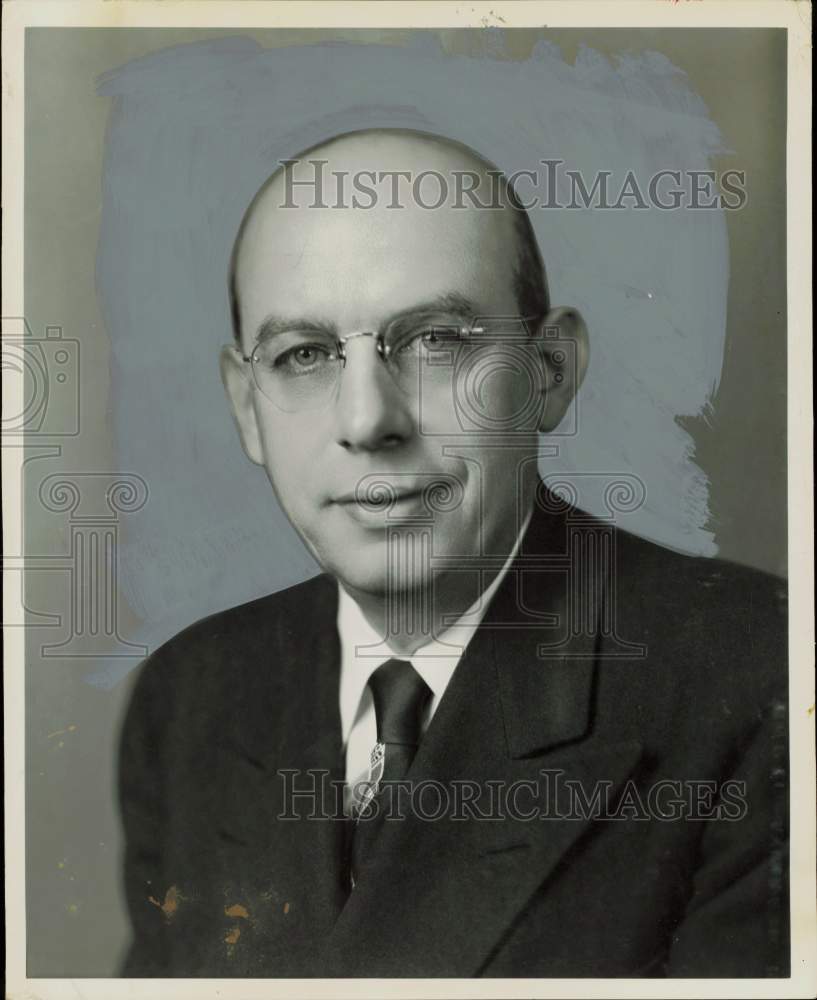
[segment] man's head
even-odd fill
[[[529,222],[495,168],[459,144],[420,132],[380,130],[343,135],[305,153],[267,180],[247,211],[233,253],[231,288],[237,345],[222,352],[222,373],[245,450],[252,461],[264,466],[283,509],[320,564],[354,592],[380,594],[388,585],[387,527],[414,524],[428,514],[432,521],[434,555],[456,557],[507,553],[516,535],[521,496],[530,494],[539,434],[556,428],[581,381],[587,357],[586,332],[576,311],[549,308],[545,275]],[[378,509],[359,500],[374,482],[385,483],[394,501]],[[460,197],[463,174],[485,182],[478,201]],[[436,482],[452,501],[436,510],[426,502]],[[343,360],[329,360],[339,337]],[[465,341],[452,339],[454,329],[464,331]]]

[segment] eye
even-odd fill
[[[397,353],[404,354],[413,354],[430,353],[438,350],[451,348],[460,342],[460,333],[457,328],[442,326],[423,326],[407,334],[397,347]]]
[[[321,345],[315,344],[303,344],[285,351],[275,360],[275,367],[286,369],[294,372],[307,371],[323,364],[331,359],[331,352]]]
[[[272,375],[287,377],[294,377],[312,374],[323,370],[334,358],[334,353],[329,345],[310,341],[300,341],[286,347],[286,343],[272,345],[266,349],[261,349],[256,356],[262,370]]]
[[[279,359],[279,363],[290,363],[296,366],[308,367],[314,364],[318,359],[320,352],[318,348],[312,345],[307,345],[291,349],[284,354],[282,359]]]

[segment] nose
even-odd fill
[[[372,452],[394,448],[409,439],[413,430],[413,420],[408,399],[395,383],[377,351],[374,337],[359,336],[350,339],[346,345],[346,363],[342,370],[335,404],[337,435],[337,441],[346,450],[352,452]]]

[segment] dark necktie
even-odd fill
[[[358,877],[365,859],[370,852],[388,806],[385,794],[388,783],[398,781],[405,777],[414,758],[421,739],[423,711],[432,694],[431,690],[409,662],[390,658],[374,671],[367,682],[372,694],[375,710],[378,742],[373,754],[373,759],[378,759],[382,753],[383,766],[371,799],[365,803],[353,823],[350,865],[353,886]]]

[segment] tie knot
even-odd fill
[[[416,748],[420,743],[423,710],[432,694],[431,690],[410,662],[393,658],[385,662],[373,672],[368,682],[373,698],[376,717],[378,741],[387,744],[399,744]]]

